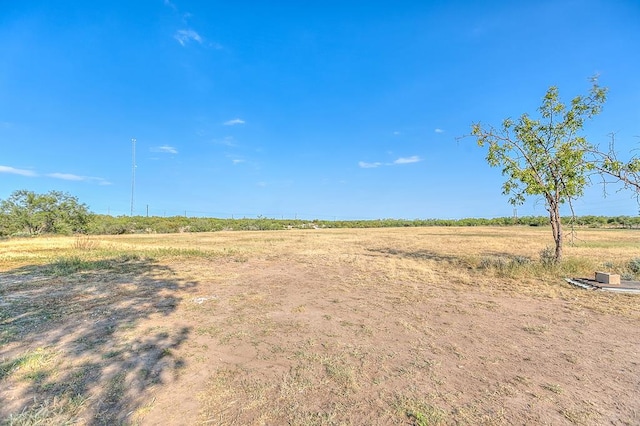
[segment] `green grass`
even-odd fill
[[[110,269],[110,265],[108,261],[103,260],[97,261],[89,261],[81,259],[78,257],[72,257],[66,258],[59,259],[46,267],[45,272],[50,275],[59,276],[67,276],[82,271],[105,269]]]
[[[22,377],[31,380],[38,380],[47,374],[48,368],[55,358],[55,353],[46,348],[39,348],[35,350],[27,352],[14,359],[0,363],[0,381],[14,374],[18,374]]]
[[[393,405],[397,410],[404,413],[413,426],[431,426],[445,424],[447,419],[447,413],[442,409],[419,400],[407,397],[403,395],[398,395],[393,403]]]

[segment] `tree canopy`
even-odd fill
[[[65,234],[86,232],[90,214],[87,206],[79,202],[77,198],[67,193],[56,191],[51,191],[45,194],[39,194],[26,190],[16,190],[7,199],[0,202],[0,235],[8,235],[24,233],[31,235],[51,233],[60,233]]]
[[[595,146],[591,153],[591,162],[595,171],[602,176],[602,181],[606,191],[606,185],[609,183],[621,183],[625,189],[631,190],[640,204],[640,157],[636,154],[625,160],[621,160],[618,155],[615,148],[615,135],[612,132],[608,150],[604,151]]]

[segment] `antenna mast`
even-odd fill
[[[134,208],[134,201],[135,179],[135,171],[136,167],[135,150],[136,139],[132,138],[131,140],[132,144],[132,176],[131,197],[131,208],[130,215],[133,216]]]

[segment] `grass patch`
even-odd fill
[[[548,331],[548,326],[546,325],[526,325],[521,328],[525,331],[532,334],[542,334]]]
[[[0,364],[0,381],[8,377],[15,374],[24,379],[38,381],[49,373],[49,368],[54,360],[56,354],[49,349],[45,348],[40,348],[23,354],[12,360],[5,361]]]
[[[78,414],[85,406],[89,398],[85,396],[77,395],[73,397],[67,398],[54,397],[32,405],[26,408],[18,414],[10,415],[3,424],[9,426],[40,425],[59,425],[63,426],[70,425],[74,425],[79,423]]]
[[[124,253],[114,258],[108,259],[100,259],[96,260],[84,259],[78,256],[74,256],[58,259],[53,262],[44,269],[45,274],[56,276],[68,276],[79,272],[83,272],[103,270],[127,269],[127,266],[138,262],[151,260],[151,259],[135,253]]]
[[[444,410],[432,405],[413,398],[408,398],[404,396],[397,396],[393,404],[396,410],[404,414],[411,424],[415,426],[426,426],[441,425],[446,423],[447,417],[446,413]]]
[[[159,248],[144,250],[145,254],[160,258],[203,258],[208,259],[228,255],[225,251],[202,250],[195,248],[182,248],[163,247]]]
[[[94,250],[98,249],[100,246],[100,242],[89,236],[85,235],[81,235],[76,237],[73,246],[74,249],[83,251]]]
[[[67,276],[82,271],[86,271],[104,269],[109,269],[111,265],[108,261],[103,260],[97,261],[92,261],[84,260],[78,257],[72,257],[60,259],[54,262],[45,269],[45,272],[50,275],[59,276]]]
[[[479,261],[477,267],[482,270],[490,270],[495,272],[500,276],[511,276],[527,274],[529,273],[534,265],[532,260],[528,257],[524,256],[510,256],[501,255],[497,256],[484,256]]]
[[[555,394],[562,394],[564,391],[560,385],[556,384],[546,383],[541,386],[542,388],[547,390]]]

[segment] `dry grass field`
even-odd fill
[[[566,246],[566,260],[560,267],[542,267],[539,252],[552,241],[548,228],[486,228],[434,228],[310,230],[22,239],[0,241],[0,424],[165,425],[364,425],[513,424],[640,425],[640,296],[582,290],[564,283],[563,276],[590,276],[598,269],[627,273],[628,260],[640,257],[640,230],[580,230],[573,246]]]

